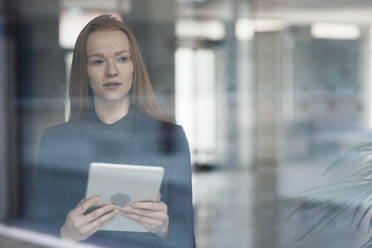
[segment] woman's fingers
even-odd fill
[[[78,203],[76,207],[80,206],[86,199],[87,198],[82,198],[79,203]]]
[[[100,198],[99,196],[94,196],[87,199],[82,199],[72,211],[68,214],[65,222],[61,229],[61,237],[77,241],[83,240],[87,238],[97,231],[105,224],[113,219],[117,215],[119,211],[111,204],[106,205],[95,210],[87,214],[84,213],[90,208],[94,206],[99,202]]]
[[[150,227],[154,226],[158,226],[162,224],[162,222],[160,220],[145,216],[135,214],[131,214],[129,213],[125,215],[125,216],[132,220],[133,220],[140,224],[150,226]]]
[[[93,230],[97,229],[97,230],[110,221],[117,215],[119,211],[116,209],[114,209],[114,210],[106,214],[105,214],[91,222],[85,225],[81,228],[81,231],[86,234],[93,232],[94,233],[95,231]]]
[[[74,209],[73,214],[76,215],[83,215],[89,208],[94,206],[95,204],[99,202],[100,197],[97,195],[89,198],[84,201],[79,203],[77,207]]]
[[[167,233],[168,233],[169,219],[167,206],[164,202],[158,201],[156,202],[136,202],[129,205],[123,207],[122,215],[144,226],[147,230],[156,234],[162,238],[166,237]]]
[[[155,219],[164,218],[166,217],[164,212],[163,211],[159,211],[140,209],[135,208],[128,206],[127,206],[123,208],[123,212],[121,213],[126,216],[128,215],[126,214],[133,214],[137,215],[151,218]]]
[[[103,215],[110,212],[111,211],[115,210],[115,206],[113,204],[110,204],[103,206],[99,208],[84,216],[83,224],[86,224],[93,221],[97,219]]]
[[[167,206],[165,203],[161,202],[136,202],[129,205],[129,206],[136,209],[142,209],[152,211],[167,211]]]

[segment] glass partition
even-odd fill
[[[173,0],[68,1],[19,0],[10,5],[4,4],[4,33],[0,30],[0,52],[3,58],[0,73],[3,105],[0,109],[4,160],[11,162],[0,165],[1,226],[36,232],[54,236],[60,239],[61,229],[71,212],[86,194],[89,162],[100,162],[163,167],[165,171],[158,191],[162,194],[148,201],[167,204],[168,223],[163,219],[161,226],[170,227],[166,234],[150,228],[145,233],[99,230],[79,242],[108,247],[119,247],[123,240],[132,246],[175,247],[193,247],[194,232],[196,247],[361,247],[370,245],[370,145],[372,121],[371,85],[371,4],[366,2],[334,1],[261,1]],[[134,51],[136,46],[133,40],[102,47],[107,49],[128,44],[128,55],[122,57],[114,53],[107,56],[109,49],[92,55],[100,58],[89,61],[88,42],[82,43],[82,50],[73,55],[77,37],[87,23],[101,14],[110,14],[128,26],[137,42],[144,66]],[[119,109],[120,117],[110,122],[97,106],[114,106],[93,87],[92,82],[94,78],[113,93],[124,84],[116,74],[129,63],[134,69],[123,69],[132,84],[128,89],[127,110]],[[101,73],[103,82],[88,73],[101,64],[108,66]],[[88,117],[74,119],[77,102]],[[109,27],[98,41],[105,41],[115,28]],[[77,74],[81,88],[69,84]],[[147,74],[153,91],[135,85],[148,83]],[[0,237],[16,240],[8,231]],[[73,64],[76,55],[83,59]],[[99,32],[93,27],[89,35]],[[132,121],[142,116],[138,124]]]

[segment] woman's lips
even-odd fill
[[[103,84],[104,87],[109,86],[117,86],[122,84],[118,82],[107,82]]]
[[[103,87],[107,89],[114,90],[120,87],[122,84],[118,82],[107,82],[103,84]]]

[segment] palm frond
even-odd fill
[[[312,233],[316,232],[321,233],[341,215],[350,210],[352,214],[349,225],[350,228],[355,228],[355,234],[362,229],[362,223],[368,223],[369,232],[372,227],[372,218],[369,214],[372,210],[372,142],[364,142],[351,148],[328,167],[324,174],[333,173],[343,176],[336,182],[316,187],[302,192],[297,195],[296,200],[304,201],[299,206],[284,219],[281,223],[286,223],[294,216],[300,213],[307,212],[311,210],[315,212],[305,226],[305,230],[299,236],[296,241],[302,240],[308,237]],[[359,248],[372,248],[372,237],[371,237]]]

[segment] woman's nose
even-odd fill
[[[107,62],[106,75],[108,77],[114,77],[118,75],[118,71],[116,66],[114,62]]]

